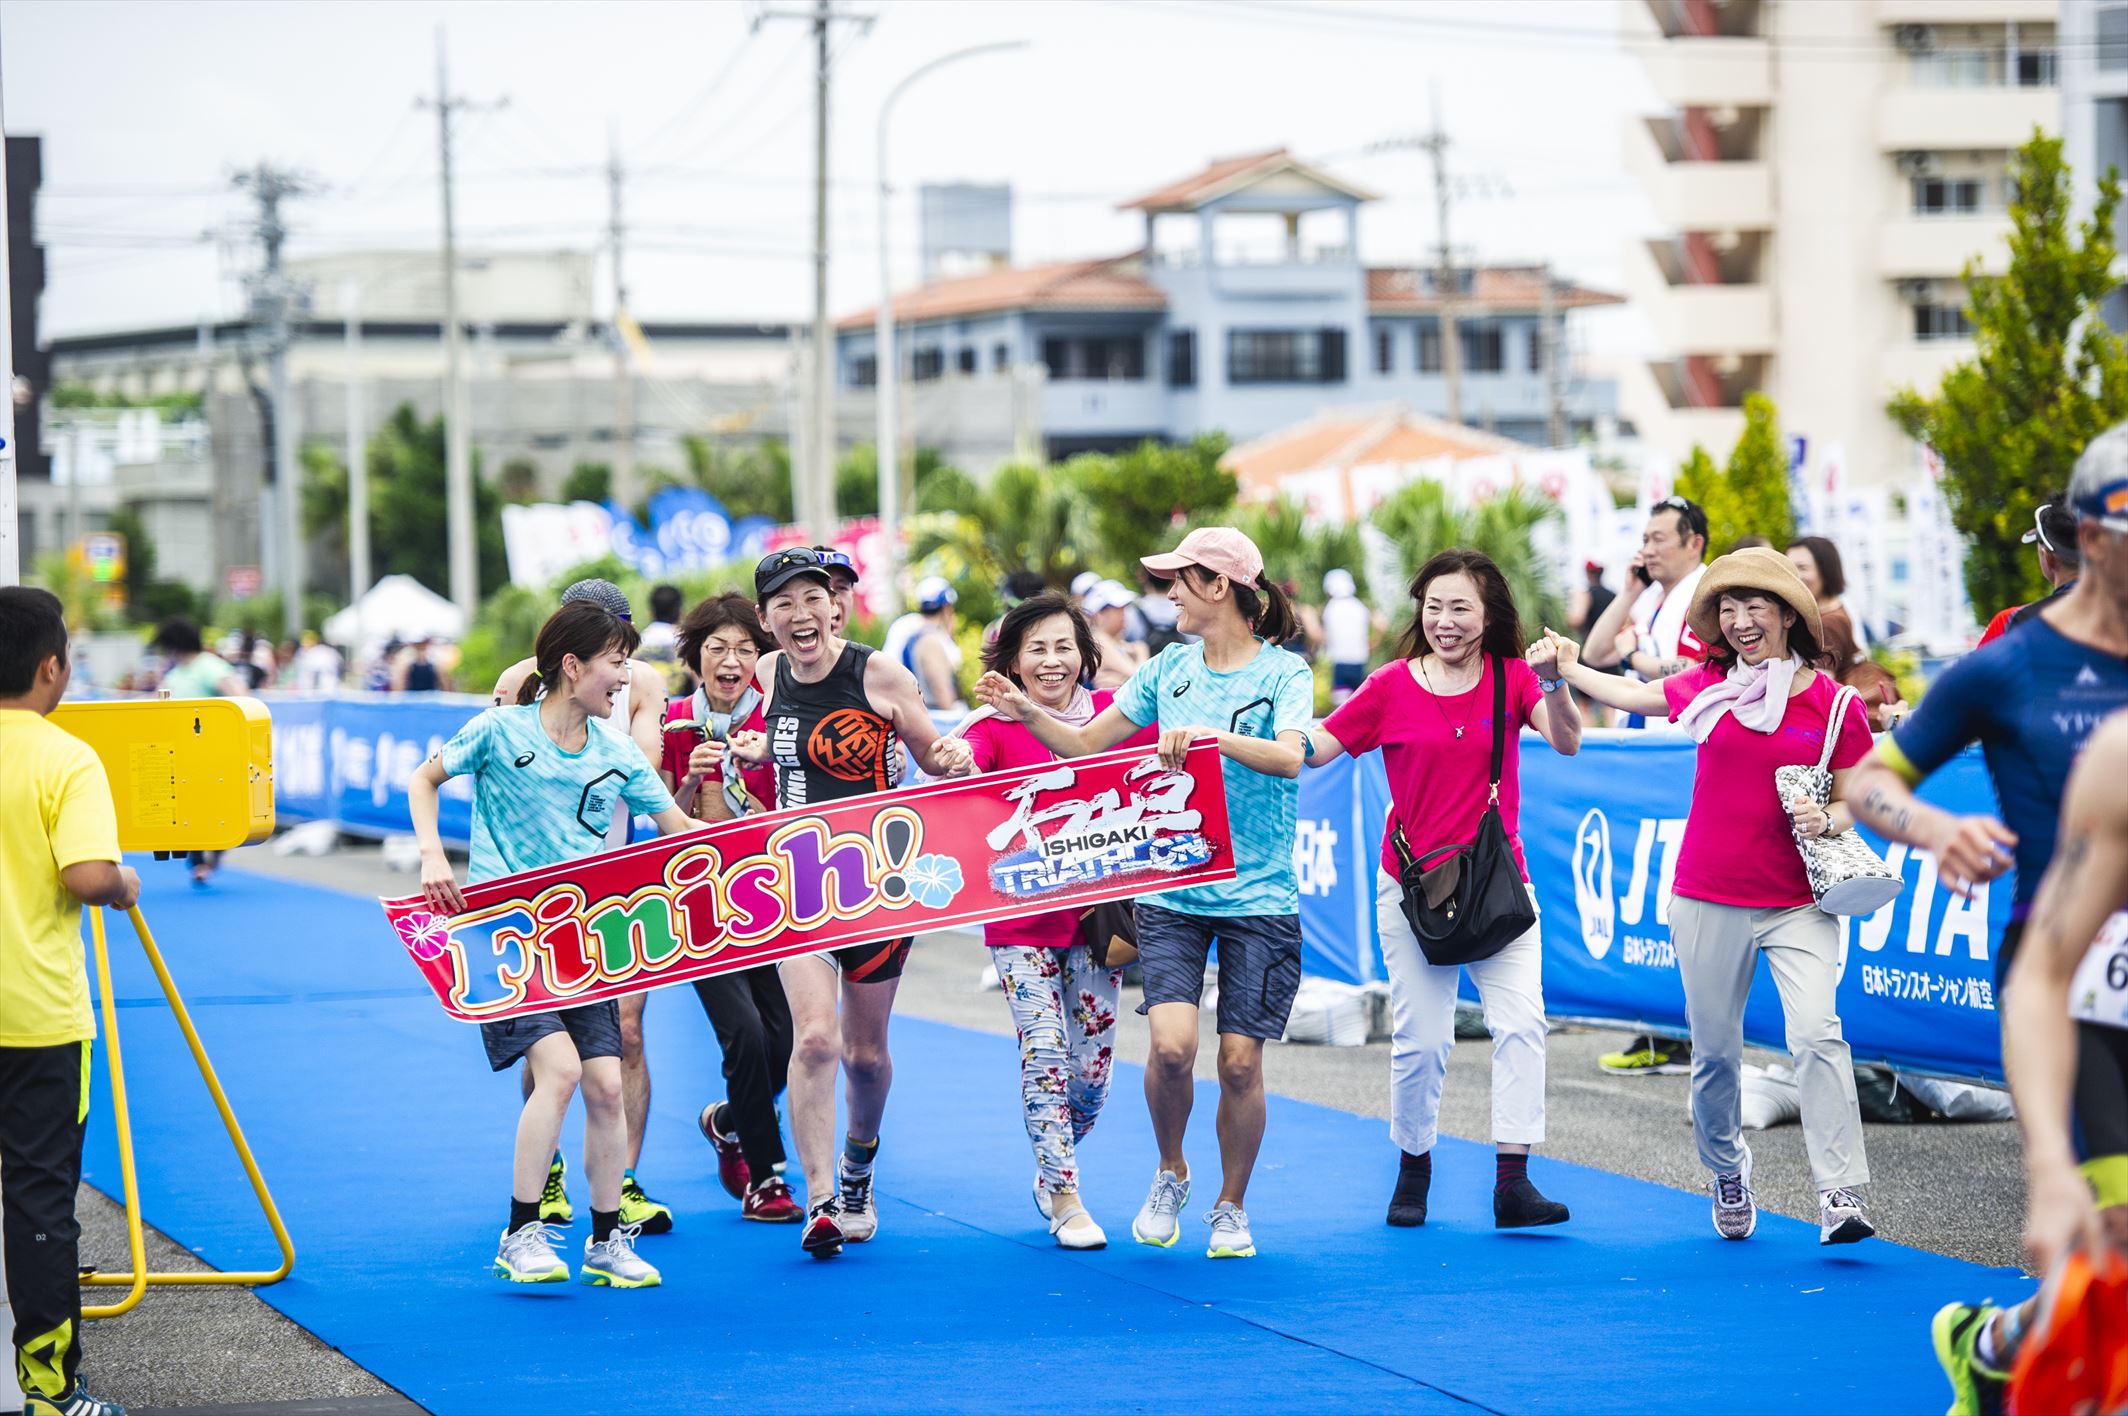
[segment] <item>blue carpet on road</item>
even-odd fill
[[[295,1276],[259,1296],[425,1407],[440,1413],[581,1409],[938,1411],[1054,1408],[1626,1412],[1922,1412],[1946,1405],[1925,1322],[1947,1298],[2025,1292],[2021,1277],[1883,1243],[1822,1252],[1809,1225],[1769,1216],[1746,1245],[1716,1239],[1702,1197],[1539,1158],[1534,1176],[1576,1216],[1558,1230],[1502,1235],[1491,1229],[1489,1147],[1442,1141],[1428,1227],[1391,1232],[1379,1217],[1395,1164],[1381,1122],[1273,1097],[1263,1164],[1248,1198],[1260,1257],[1216,1264],[1200,1248],[1217,1172],[1210,1088],[1201,1087],[1189,1154],[1201,1182],[1181,1245],[1163,1252],[1129,1243],[1127,1229],[1155,1157],[1134,1067],[1120,1067],[1113,1102],[1084,1150],[1089,1204],[1117,1244],[1072,1256],[1054,1249],[1028,1195],[1033,1165],[1020,1123],[1013,1041],[904,1018],[893,1027],[897,1076],[880,1158],[881,1235],[828,1264],[801,1256],[795,1227],[743,1223],[693,1119],[722,1089],[714,1038],[688,989],[657,994],[646,1020],[656,1091],[641,1179],[678,1217],[676,1232],[641,1242],[666,1284],[645,1292],[503,1285],[486,1271],[505,1217],[517,1078],[488,1072],[474,1030],[444,1018],[369,900],[228,870],[195,892],[176,863],[143,862],[145,909],[297,1242]],[[126,921],[116,918],[113,953],[147,1220],[222,1269],[272,1267],[272,1241]],[[121,1193],[106,1080],[99,1076],[86,1166],[92,1184]],[[579,1259],[589,1196],[573,1167],[574,1251]],[[118,1269],[123,1252],[85,1257]]]

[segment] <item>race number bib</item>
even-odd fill
[[[2128,910],[2110,916],[2095,938],[2071,982],[2069,1013],[2074,1020],[2128,1030]]]

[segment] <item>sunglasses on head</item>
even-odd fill
[[[820,566],[824,563],[820,554],[810,547],[792,547],[772,554],[762,559],[757,566],[756,575],[765,575],[788,568]]]

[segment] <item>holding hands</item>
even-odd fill
[[[757,731],[732,732],[726,741],[731,755],[751,766],[759,766],[767,762],[770,753],[767,734]],[[705,751],[716,751],[716,743],[706,743],[696,749],[690,760],[690,771],[695,770],[696,759]]]
[[[1025,723],[1038,710],[1022,689],[1006,676],[994,670],[985,672],[977,682],[974,691],[978,700],[1008,721]]]
[[[932,751],[931,775],[943,777],[973,776],[978,770],[972,747],[965,739],[957,736],[941,737],[934,745]]]

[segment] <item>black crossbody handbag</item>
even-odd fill
[[[1472,842],[1435,848],[1415,858],[1399,822],[1393,825],[1391,836],[1400,865],[1401,908],[1429,963],[1438,966],[1462,965],[1491,958],[1536,924],[1536,910],[1520,871],[1497,805],[1507,731],[1504,663],[1495,656],[1489,801]]]

